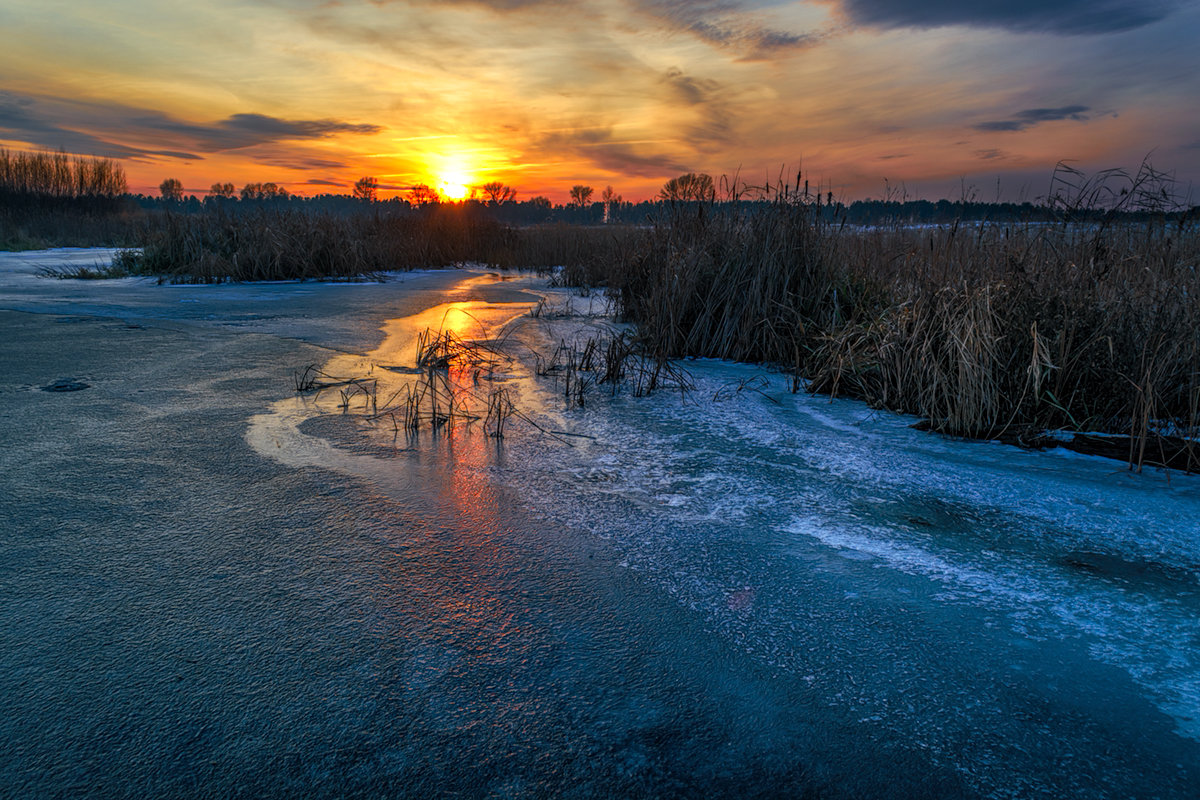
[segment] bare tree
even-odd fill
[[[704,173],[687,173],[666,182],[660,192],[660,198],[665,201],[674,202],[712,202],[715,198],[715,189],[712,177]]]
[[[233,183],[215,183],[210,187],[209,194],[210,197],[226,199],[233,198],[237,194]]]
[[[162,198],[167,201],[176,202],[182,201],[184,189],[183,184],[178,179],[172,178],[167,178],[160,184],[159,188]]]
[[[375,201],[377,197],[378,182],[375,177],[365,176],[355,182],[353,189],[353,196],[361,200],[368,201]]]
[[[507,202],[511,202],[515,200],[517,194],[516,190],[500,182],[496,181],[483,184],[480,188],[487,198],[489,203],[496,205],[502,205]]]
[[[287,199],[290,195],[287,189],[272,182],[264,183],[246,183],[240,191],[241,199],[245,201],[259,201],[282,200]]]
[[[573,204],[581,208],[587,205],[593,193],[593,188],[585,185],[574,185],[570,191],[570,196]]]
[[[602,193],[601,198],[604,208],[604,213],[603,220],[605,224],[609,223],[613,217],[613,208],[618,207],[622,201],[622,197],[616,193],[612,186],[608,185]]]
[[[435,189],[427,184],[416,184],[408,192],[410,203],[421,206],[440,202],[440,195]]]

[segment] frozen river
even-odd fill
[[[503,280],[467,273],[415,273],[381,284],[167,287],[144,281],[57,281],[35,276],[39,265],[101,257],[92,251],[0,255],[1,366],[0,538],[0,796],[430,796],[1195,797],[1200,783],[1200,482],[1192,475],[1129,472],[1112,460],[942,439],[857,403],[789,393],[782,377],[742,364],[686,362],[694,389],[636,397],[593,389],[584,408],[567,407],[558,382],[534,374],[557,344],[605,326],[601,319],[525,313],[543,295],[551,312],[568,301],[533,278]],[[294,394],[292,374],[313,363],[327,375],[370,380],[378,405],[409,381],[417,334],[438,326],[499,344],[487,373],[457,376],[477,398],[504,387],[520,412],[499,441],[480,423],[409,436],[371,413],[367,396]],[[76,393],[39,390],[65,378],[89,385]]]

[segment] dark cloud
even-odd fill
[[[346,183],[332,180],[311,178],[303,182],[307,185],[327,186],[334,187],[342,187],[346,185]]]
[[[264,155],[255,153],[250,155],[260,163],[283,168],[302,171],[309,170],[319,170],[342,169],[347,168],[348,165],[342,162],[324,158],[287,156],[283,154],[275,155]]]
[[[632,143],[619,141],[613,138],[611,129],[589,127],[567,132],[556,132],[543,137],[538,143],[539,148],[557,152],[564,152],[588,161],[600,168],[632,177],[659,177],[664,174],[688,172],[688,168],[670,155],[661,153],[643,153],[636,149]]]
[[[204,157],[192,153],[173,151],[146,151],[148,155],[160,156],[180,160],[204,160]]]
[[[688,33],[712,45],[734,50],[742,60],[763,60],[810,47],[818,42],[820,37],[814,34],[797,34],[766,27],[753,20],[741,4],[724,0],[630,0],[635,9],[678,31]]]
[[[132,127],[177,135],[196,142],[201,148],[216,151],[232,150],[283,140],[304,140],[326,138],[339,134],[370,135],[380,132],[382,128],[376,125],[350,123],[332,119],[310,120],[290,120],[253,113],[235,114],[225,119],[211,123],[192,123],[171,118],[156,111],[129,121]]]
[[[997,28],[1026,32],[1039,31],[1061,34],[1098,34],[1135,29],[1158,21],[1169,15],[1178,5],[1178,0],[983,0],[979,3],[955,0],[841,0],[841,7],[850,18],[860,24],[881,27],[906,27],[929,28],[951,25]]]
[[[1008,157],[1008,154],[1001,150],[997,149],[984,149],[974,151],[973,155],[977,158],[984,160],[1002,160]]]
[[[51,149],[61,149],[68,152],[114,158],[138,158],[146,155],[147,151],[106,140],[85,132],[71,129],[58,124],[50,117],[41,114],[36,100],[30,97],[8,92],[0,92],[0,132],[7,138],[23,141],[35,146]]]
[[[115,158],[138,160],[178,159],[201,160],[204,156],[197,153],[213,153],[287,141],[319,140],[341,134],[372,135],[382,130],[380,126],[329,119],[291,120],[251,113],[238,114],[210,123],[195,123],[177,119],[157,111],[113,103],[109,104],[0,92],[0,134],[36,146]],[[298,168],[329,168],[343,166],[334,162]]]
[[[977,130],[993,132],[1001,132],[1020,131],[1044,122],[1064,120],[1086,121],[1090,118],[1086,115],[1090,110],[1089,106],[1075,105],[1056,108],[1041,108],[1029,109],[1018,112],[1009,119],[982,122],[974,126]]]
[[[902,159],[910,157],[910,154],[904,153],[898,153],[896,154],[889,154],[878,156],[876,160],[891,160]]]
[[[668,104],[687,108],[688,120],[682,124],[681,137],[701,150],[708,150],[717,146],[729,144],[734,139],[732,110],[723,98],[721,84],[714,80],[690,76],[675,67],[662,74],[659,80],[666,90],[665,100]]]

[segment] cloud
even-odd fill
[[[333,180],[312,178],[303,182],[307,185],[327,186],[334,187],[344,187],[347,183]]]
[[[0,92],[0,132],[4,137],[26,142],[37,147],[60,149],[73,153],[89,154],[113,158],[135,158],[146,155],[148,151],[111,142],[86,132],[64,127],[39,113],[38,104],[34,98],[10,92]]]
[[[973,126],[977,130],[993,132],[1008,132],[1024,130],[1044,122],[1064,120],[1085,121],[1090,118],[1085,114],[1091,110],[1088,106],[1076,105],[1071,105],[1057,108],[1037,108],[1024,110],[1016,113],[1009,119],[982,122]]]
[[[179,160],[204,160],[204,157],[192,153],[173,151],[145,151],[149,155],[159,156]]]
[[[808,48],[819,42],[822,37],[809,33],[798,34],[771,28],[761,24],[741,4],[724,0],[629,0],[637,11],[667,25],[670,29],[689,34],[711,45],[732,50],[738,54],[740,61],[765,60]]]
[[[298,171],[315,170],[333,170],[344,169],[348,167],[346,163],[330,159],[317,157],[307,157],[300,154],[290,154],[286,152],[278,152],[266,153],[256,152],[250,154],[255,160],[260,163]]]
[[[253,113],[240,113],[212,123],[193,123],[172,118],[157,112],[152,112],[130,120],[131,127],[173,134],[192,140],[205,149],[216,151],[234,150],[284,140],[306,140],[328,138],[339,134],[372,135],[383,130],[380,126],[369,124],[357,124],[330,119],[308,120],[290,120]]]
[[[538,148],[572,155],[587,161],[602,169],[633,177],[660,177],[665,174],[687,172],[688,168],[676,160],[673,156],[662,153],[644,153],[635,148],[634,143],[614,139],[611,128],[595,127],[582,127],[575,130],[555,132],[542,137],[537,143]]]
[[[36,146],[116,158],[147,160],[168,159],[201,160],[205,157],[197,153],[213,153],[291,141],[319,140],[341,135],[372,135],[383,130],[380,126],[332,119],[292,120],[253,113],[239,113],[211,123],[198,123],[177,119],[158,111],[112,103],[91,102],[0,91],[0,134]],[[341,167],[334,161],[297,168]]]
[[[670,68],[660,78],[660,83],[666,90],[664,101],[669,105],[682,107],[688,110],[693,121],[683,126],[679,132],[682,138],[699,149],[704,150],[720,145],[727,145],[734,139],[733,124],[733,114],[721,95],[722,85],[715,80],[699,78],[687,75],[677,68]]]
[[[841,0],[841,8],[846,15],[859,24],[887,28],[930,28],[953,25],[1007,29],[1024,32],[1038,31],[1070,35],[1099,34],[1136,29],[1164,19],[1178,7],[1178,0],[982,0],[978,3],[954,0]]]
[[[973,152],[974,156],[982,160],[1002,160],[1007,158],[1008,154],[1002,150],[992,148],[994,149],[987,149],[977,150]]]

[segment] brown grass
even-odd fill
[[[654,229],[644,250],[616,266],[604,280],[626,317],[637,324],[644,345],[659,356],[707,356],[777,364],[816,391],[861,398],[875,406],[920,415],[937,431],[968,437],[1021,439],[1045,429],[1110,432],[1130,435],[1132,463],[1142,464],[1169,433],[1184,439],[1189,469],[1200,466],[1194,447],[1200,421],[1200,235],[1185,218],[1160,215],[1158,222],[1118,223],[1102,218],[1085,224],[1027,225],[976,224],[935,229],[851,230],[830,219],[817,205],[782,194],[768,209],[704,204],[678,208]]]

